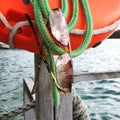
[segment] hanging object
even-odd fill
[[[26,12],[30,16],[34,23],[34,18],[33,10],[31,4],[24,4],[23,0],[11,0],[13,1],[7,0],[2,0],[0,3],[0,42],[6,43],[7,44],[9,43],[8,39],[12,39],[14,47],[30,51],[35,53],[39,53],[39,49],[37,43],[36,43],[34,35],[25,16]],[[99,1],[92,0],[88,0],[93,21],[93,35],[90,43],[88,47],[86,48],[89,48],[96,45],[96,44],[101,42],[111,35],[115,30],[120,23],[120,1],[118,0],[97,0]],[[85,30],[85,26],[86,26],[84,14],[82,8],[81,2],[79,0],[79,13],[78,17],[77,22],[73,30],[70,31],[71,50],[72,49],[73,50],[77,49],[83,42],[83,37]],[[49,5],[51,9],[60,8],[61,8],[60,1],[60,0],[55,1],[51,0],[48,0]],[[72,9],[72,5],[71,1],[68,1],[68,14],[66,18],[67,23],[70,21],[71,17]],[[16,33],[12,31],[14,31],[15,29]],[[37,27],[36,30],[37,32]]]
[[[64,88],[67,88],[68,89],[67,92],[71,92],[71,88],[73,81],[73,74],[72,61],[70,55],[66,53],[67,54],[64,54],[58,57],[56,64],[57,76],[57,77],[60,82],[60,86]]]
[[[50,25],[51,29],[53,35],[56,39],[58,41],[62,44],[64,45],[68,45],[69,43],[70,37],[69,39],[69,34],[66,21],[63,14],[62,13],[60,9],[55,9],[57,10],[52,10],[49,16]]]
[[[67,89],[67,92],[70,92],[71,90],[71,88],[73,80],[73,74],[72,59],[70,55],[70,41],[69,34],[66,21],[65,18],[60,9],[55,9],[53,10],[52,10],[49,16],[50,26],[52,33],[52,34],[56,39],[58,41],[62,44],[64,45],[64,49],[66,50],[66,53],[62,54],[64,55],[59,56],[56,62],[56,68],[57,78],[60,83],[60,86]]]

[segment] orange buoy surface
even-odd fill
[[[117,1],[113,0],[88,0],[89,6],[90,8],[93,21],[93,29],[95,30],[104,28],[113,24],[120,19],[120,1],[116,0]],[[26,21],[27,19],[25,15],[27,13],[30,17],[33,21],[34,20],[34,16],[33,11],[31,4],[24,4],[23,0],[11,0],[13,1],[7,0],[2,0],[0,3],[0,11],[4,16],[11,26],[13,26],[17,23],[21,21]],[[30,51],[30,52],[39,53],[39,48],[35,39],[35,37],[30,26],[28,25],[26,25],[19,28],[17,34],[15,34],[13,39],[15,47],[18,48]],[[89,48],[93,46],[94,46],[100,42],[101,42],[109,36],[114,32],[116,27],[104,33],[100,33],[95,35],[93,35],[90,45],[87,47]],[[8,44],[8,40],[11,30],[8,29],[1,19],[0,22],[0,42],[2,42]],[[78,29],[85,30],[85,26],[86,26],[84,14],[82,8],[80,1],[79,2],[79,13],[78,20],[76,24],[75,29]],[[82,44],[83,40],[83,35],[80,35],[70,34],[71,45],[72,49],[73,50],[77,48]],[[52,1],[54,0],[48,0],[49,4],[51,9],[58,8],[60,8],[60,0]],[[66,19],[68,23],[70,21],[72,12],[72,1],[70,0],[68,2],[68,15]],[[36,30],[37,32],[37,27]]]

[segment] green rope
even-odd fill
[[[86,32],[84,36],[84,40],[81,46],[77,49],[71,52],[71,56],[74,57],[76,57],[80,55],[88,46],[91,40],[92,34],[92,20],[91,16],[90,11],[87,0],[81,0],[82,5],[84,13],[86,20]],[[45,41],[47,46],[51,48],[52,51],[59,55],[61,55],[65,52],[63,48],[61,48],[55,44],[53,38],[51,37],[47,28],[44,24],[45,24],[43,19],[41,22],[41,31],[45,38],[46,38]],[[73,8],[73,14],[71,19],[68,25],[68,29],[69,31],[73,29],[77,21],[78,15],[78,0],[72,0]],[[40,0],[39,3],[39,8],[40,6],[39,10],[43,12],[38,13],[37,18],[38,16],[40,20],[40,14],[44,14],[42,15],[47,19],[50,12],[50,8],[48,2],[48,0]],[[62,6],[67,4],[65,2],[65,1],[62,0],[61,3]],[[64,7],[63,7],[61,8],[65,10],[63,11],[68,11],[64,9],[66,8]],[[62,3],[64,2],[64,4]]]
[[[68,31],[71,31],[75,26],[78,19],[78,15],[79,9],[78,4],[78,0],[72,0],[72,7],[73,5],[72,13],[72,17],[69,23],[68,24]]]
[[[42,14],[39,13],[41,13],[39,7],[38,1],[36,1],[34,0],[32,4],[33,4],[34,14],[35,14],[35,18],[38,28],[39,35],[41,40],[44,46],[45,45],[46,45],[45,40],[46,38],[41,31],[43,31],[41,29],[43,28],[39,27],[43,24],[41,24],[41,20],[44,20],[42,18]],[[45,53],[47,53],[46,56],[47,60],[49,60],[49,63],[48,61],[51,70],[54,75],[55,75],[55,66],[53,60],[53,56],[51,52],[51,50],[49,50],[47,46],[45,46],[44,49]],[[56,106],[60,104],[60,96],[58,91],[55,85],[54,86],[54,82],[52,85],[53,91],[54,105]],[[40,15],[40,17],[37,16]]]
[[[77,21],[78,15],[78,10],[79,12],[78,7],[78,0],[72,0],[72,4],[73,8],[72,17],[68,25],[68,29],[69,31],[73,29]],[[42,0],[39,2],[43,15],[43,17],[44,15],[47,20],[49,14],[50,14],[51,11],[49,5],[48,0]],[[67,0],[61,0],[61,5],[62,11],[65,17],[68,13],[68,7]]]
[[[48,0],[30,0],[31,3],[33,7],[35,18],[36,23],[38,28],[39,36],[41,41],[44,46],[44,50],[46,53],[46,57],[48,61],[50,68],[53,74],[56,76],[56,72],[54,63],[53,59],[53,55],[52,52],[54,52],[59,55],[61,55],[65,53],[65,50],[59,46],[54,42],[56,40],[54,40],[49,32],[47,27],[44,21],[44,19],[48,20],[48,17],[51,11],[48,2]],[[82,53],[88,46],[91,40],[92,34],[92,29],[93,31],[92,24],[92,20],[89,7],[87,0],[81,0],[82,6],[84,13],[86,21],[86,31],[84,36],[84,40],[82,44],[79,48],[74,51],[71,52],[71,56],[74,57],[76,57]],[[79,9],[78,4],[78,0],[72,0],[72,16],[70,22],[68,24],[68,30],[70,31],[75,27],[78,17],[78,13]],[[54,105],[59,105],[60,101],[60,96],[58,91],[53,82],[52,85],[53,91]],[[65,17],[67,17],[68,11],[68,5],[67,0],[61,0],[62,12],[63,12]]]
[[[62,48],[56,45],[53,40],[50,34],[49,33],[49,32],[45,23],[44,22],[44,21],[41,10],[38,3],[38,0],[34,0],[34,6],[33,6],[35,17],[36,23],[38,27],[39,35],[40,37],[43,36],[41,40],[41,41],[45,43],[47,47],[48,47],[57,54],[60,55],[64,54],[65,52],[66,51]]]
[[[39,0],[39,5],[43,14],[44,18],[46,18],[48,21],[48,17],[50,13],[50,8],[48,3],[47,0]]]
[[[61,7],[62,13],[63,13],[66,18],[68,14],[68,4],[67,0],[61,0]]]
[[[55,67],[55,62],[54,61],[53,55],[52,52],[49,50],[49,48],[46,47],[43,47],[44,50],[45,58],[46,58],[46,60],[49,60],[47,62],[49,64],[51,72],[54,74],[55,77],[56,77],[56,67]],[[60,95],[57,88],[56,87],[53,81],[53,80],[51,80],[51,83],[53,83],[51,85],[53,90],[54,105],[57,106],[60,104]],[[52,78],[51,78],[52,79]]]
[[[88,46],[90,44],[92,35],[93,27],[91,15],[89,7],[87,0],[81,0],[82,6],[86,20],[86,31],[84,36],[84,40],[81,46],[76,50],[71,53],[72,58],[73,57],[77,57],[78,56],[83,52],[84,52],[84,51]]]

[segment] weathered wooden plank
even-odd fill
[[[61,102],[60,106],[54,108],[55,110],[54,109],[54,114],[55,120],[69,120],[67,119],[68,117],[69,119],[70,120],[72,120],[72,98],[71,94],[61,94]],[[35,97],[31,94],[30,94],[32,90],[34,83],[33,79],[31,78],[24,78],[24,81],[27,87],[27,90],[24,91],[28,91],[28,92],[25,97],[25,99],[28,103],[32,97],[33,100],[34,98]],[[25,120],[30,120],[28,119],[32,120],[30,119],[32,114],[34,117],[35,115],[34,114],[36,113],[32,111],[28,113],[25,115]],[[27,94],[28,94],[30,95],[29,99],[28,96]]]
[[[38,117],[37,115],[37,120],[47,120],[47,119],[52,120],[72,120],[72,99],[71,94],[69,94],[65,95],[61,94],[61,105],[59,107],[53,108],[52,92],[51,92],[49,76],[48,72],[43,62],[41,64],[42,71],[41,69],[40,78],[41,78],[39,82],[39,90],[36,97],[37,102],[36,107],[37,105],[37,112],[36,110]],[[116,78],[120,78],[120,71],[110,71],[106,72],[103,72],[87,73],[76,75],[74,75],[74,82],[87,81],[96,80],[107,79]],[[25,78],[25,83],[27,87],[24,89],[28,89],[26,90],[25,91],[25,103],[30,101],[30,100],[34,98],[30,93],[31,93],[33,86],[34,83],[32,79],[30,78]],[[35,109],[34,111],[30,111],[26,112],[25,116],[25,120],[35,120],[33,119],[35,115]],[[30,91],[28,92],[26,94],[26,91]],[[38,118],[39,116],[39,119]],[[51,119],[50,118],[51,116]]]
[[[32,88],[32,86],[29,86],[28,82],[25,81],[30,80],[30,79],[26,79],[24,80],[24,104],[26,104],[26,103],[30,103],[30,101],[32,101],[33,99],[29,89],[30,90]],[[31,109],[30,110],[24,113],[24,120],[36,120],[35,108]],[[32,80],[30,81],[30,84],[32,83]],[[29,86],[29,87],[28,86]]]
[[[92,73],[92,72],[87,73],[75,74],[74,77],[74,82],[89,81],[96,80],[109,79],[116,78],[120,78],[120,71],[106,71],[102,72],[96,72]],[[25,81],[27,85],[30,92],[31,92],[31,91],[33,87],[34,81],[30,78],[24,78]]]
[[[70,94],[61,94],[61,102],[60,106],[56,107],[55,110],[55,120],[73,120],[73,116],[72,111],[73,113],[72,99],[72,95]]]
[[[36,97],[36,120],[72,120],[72,99],[71,94],[63,95],[61,95],[61,105],[58,107],[54,107],[53,103],[52,88],[51,90],[50,79],[49,74],[43,61],[41,61],[41,63],[40,68],[41,66],[40,74],[39,83],[37,92]],[[37,72],[37,67],[39,60],[38,62],[38,57],[39,56],[35,55],[35,68]],[[36,76],[36,73],[35,74]]]
[[[87,73],[83,73],[74,75],[74,82],[87,81],[97,80],[108,79],[116,78],[120,78],[120,71],[105,71],[107,72],[103,71],[105,72],[101,72]]]
[[[32,100],[35,100],[35,94],[31,94],[32,92],[32,91],[34,84],[34,79],[29,77],[25,77],[27,78],[24,78],[24,81],[28,91],[29,91],[30,96],[31,96]]]
[[[39,74],[40,74],[39,82],[36,97],[36,120],[72,120],[72,99],[71,94],[65,95],[61,95],[61,104],[60,106],[55,108],[53,105],[53,101],[52,92],[50,84],[50,80],[48,70],[47,70],[45,65],[43,61],[41,61],[41,69]],[[115,78],[119,78],[120,76],[120,72],[118,71],[110,71],[112,72],[107,71],[109,72],[105,72],[87,73],[83,73],[78,75],[74,75],[74,82],[86,81],[95,80],[108,79]],[[29,96],[32,89],[33,87],[33,81],[27,79],[26,81],[27,87],[25,87],[29,89],[29,95],[26,92],[25,94],[26,98],[27,98],[25,102],[29,99],[34,98]],[[35,57],[37,58],[35,64],[36,64],[35,67],[36,71],[38,59],[39,58]],[[27,116],[31,117],[30,116],[29,113]],[[33,114],[33,111],[30,113]],[[26,120],[28,120],[28,119],[27,117]],[[30,118],[29,119],[29,120],[31,120]],[[26,95],[27,94],[27,97]],[[32,119],[33,120],[34,118]]]
[[[45,66],[44,62],[42,60],[41,63],[40,77],[38,85],[38,87],[36,95],[36,120],[54,120],[53,109],[53,103],[52,92],[50,84],[50,79],[48,71]]]

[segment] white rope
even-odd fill
[[[12,30],[12,27],[4,16],[0,11],[0,19],[9,30]]]
[[[21,106],[22,107],[19,107],[16,109],[8,112],[1,115],[0,116],[0,120],[9,120],[9,119],[18,115],[22,113],[24,113],[31,109],[35,107],[35,101],[33,101],[31,102],[26,104]]]
[[[0,19],[4,24],[10,31],[9,37],[8,41],[9,41],[10,48],[14,48],[14,44],[13,40],[14,36],[17,32],[18,29],[23,26],[28,25],[29,25],[29,22],[27,21],[21,21],[17,23],[13,26],[11,26],[3,14],[0,12]],[[93,35],[102,34],[110,31],[116,28],[120,25],[120,20],[117,20],[117,21],[110,25],[103,28],[98,29],[94,30],[93,31]],[[70,33],[73,34],[80,35],[84,35],[85,31],[86,30],[77,29],[72,30]],[[35,23],[34,19],[32,22]]]
[[[3,14],[0,12],[0,19],[4,24],[10,31],[9,38],[8,36],[8,40],[10,47],[11,48],[15,48],[14,44],[13,39],[15,35],[18,31],[18,29],[22,27],[23,26],[29,25],[29,22],[27,21],[22,21],[18,22],[13,26],[11,26]],[[34,19],[32,22],[35,23]]]
[[[29,25],[29,22],[27,21],[21,21],[17,23],[13,26],[13,27],[11,32],[10,32],[8,40],[9,40],[10,49],[11,48],[16,48],[14,46],[13,39],[19,28],[23,26]],[[34,20],[33,23],[35,22]]]
[[[110,25],[103,28],[93,30],[93,35],[102,34],[108,32],[117,28],[120,24],[120,20],[117,20],[117,21]],[[71,34],[82,35],[85,33],[85,30],[75,29],[70,32]]]

